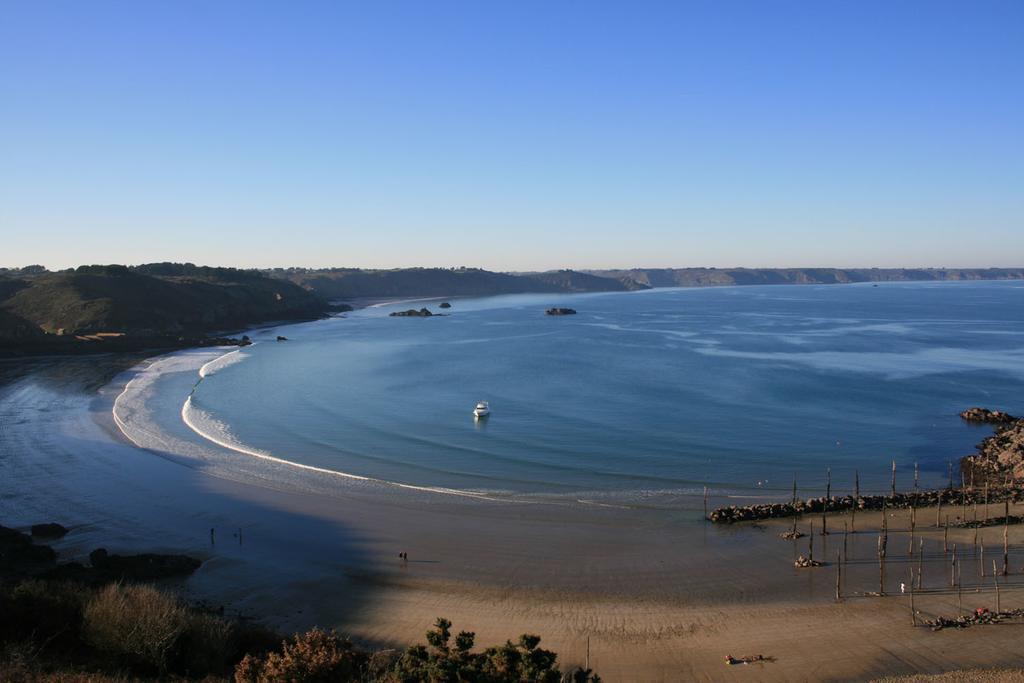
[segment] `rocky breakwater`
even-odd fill
[[[911,492],[898,492],[894,495],[886,495],[817,497],[785,503],[756,504],[745,506],[730,506],[716,509],[708,515],[709,521],[728,524],[741,522],[852,510],[865,511],[888,509],[908,509],[912,507],[938,506],[940,500],[943,505],[968,505],[1009,501],[1015,503],[1024,500],[1024,487],[1019,486],[993,487],[987,494],[982,488],[964,489],[952,488]]]
[[[977,447],[978,454],[967,456],[961,460],[961,469],[969,476],[980,477],[988,481],[1024,480],[1024,418],[1018,418],[1001,411],[992,411],[982,408],[971,408],[960,414],[965,421],[994,425],[995,434],[983,440]]]

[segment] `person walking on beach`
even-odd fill
[[[215,530],[211,526],[210,531],[210,539],[211,545],[215,545]]]

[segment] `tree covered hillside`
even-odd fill
[[[193,333],[241,327],[259,322],[317,317],[327,311],[327,305],[320,297],[294,284],[266,277],[256,272],[222,268],[197,267],[190,264],[151,264],[135,267],[117,266],[83,266],[71,271],[0,279],[0,310],[5,314],[0,323],[7,332],[27,324],[49,333],[78,334],[102,332],[121,332],[133,334]]]

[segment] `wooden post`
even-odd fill
[[[896,464],[894,459],[892,460],[891,477],[891,494],[893,498],[895,498],[896,492]]]
[[[1005,506],[1003,546],[1003,569],[1002,573],[1004,577],[1008,575],[1008,501],[1006,501]]]
[[[919,539],[918,556],[918,589],[922,589],[923,551],[923,538]]]
[[[830,466],[827,470],[827,476],[826,497],[826,505],[831,499],[831,469]]]
[[[704,489],[703,501],[704,509],[704,516],[705,520],[709,520],[708,509],[708,488],[705,484]]]
[[[912,618],[912,625],[916,628],[916,611],[914,601],[914,586],[913,573],[911,574],[910,589],[910,607]]]
[[[948,461],[948,489],[951,490],[953,489],[953,482],[952,465],[951,461]]]
[[[984,521],[987,523],[989,515],[988,504],[989,506],[989,483],[986,478],[984,493]]]
[[[992,561],[993,567],[993,580],[995,585],[996,597],[996,610],[997,614],[1001,612],[1000,595],[1000,591],[998,579],[998,575],[996,569],[996,565],[995,560]]]
[[[961,472],[961,489],[962,519],[965,523],[967,520],[966,512],[967,508],[966,487],[963,472]]]
[[[841,573],[842,569],[841,556],[837,550],[836,571],[836,577],[835,596],[836,602],[841,602]]]
[[[958,615],[962,615],[963,611],[962,604],[962,586],[959,581],[957,583],[958,607]]]
[[[881,527],[884,541],[887,545],[887,508],[885,500],[883,499],[881,512],[882,516],[882,522]]]
[[[943,541],[943,545],[944,553],[948,553],[948,516],[947,514],[945,521]]]
[[[844,522],[843,550],[844,561],[848,556],[848,550],[847,539],[848,535],[847,524],[848,523]]]
[[[981,577],[985,577],[986,567],[985,569],[984,548],[984,539],[982,534],[980,542],[980,555],[981,573]]]
[[[910,521],[910,542],[909,546],[908,555],[912,556],[914,548],[914,537],[916,522],[916,515],[915,508],[912,504],[911,508]]]
[[[952,547],[951,573],[950,588],[955,587],[956,583],[956,571],[957,559],[956,544],[954,543]]]
[[[916,461],[914,464],[914,486],[913,486],[915,493],[919,490],[919,466]]]
[[[813,520],[810,524],[809,537],[809,560],[813,561],[813,542],[814,538],[813,527]]]
[[[860,495],[859,494],[859,470],[855,470],[855,478],[854,495],[855,499],[859,499]]]
[[[885,553],[883,542],[881,534],[878,538],[878,549],[877,549],[879,565],[879,595],[885,595],[884,586]]]
[[[935,527],[938,528],[941,526],[942,497],[943,492],[939,489],[938,494],[938,501],[936,513],[936,518]]]

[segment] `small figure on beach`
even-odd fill
[[[215,545],[215,532],[214,528],[210,528],[210,539],[211,545]]]
[[[407,552],[404,552],[404,551],[399,553],[399,557],[405,561],[409,560],[408,559]]]
[[[905,594],[906,590],[906,586],[904,582],[901,582],[900,584],[900,588],[901,594]]]

